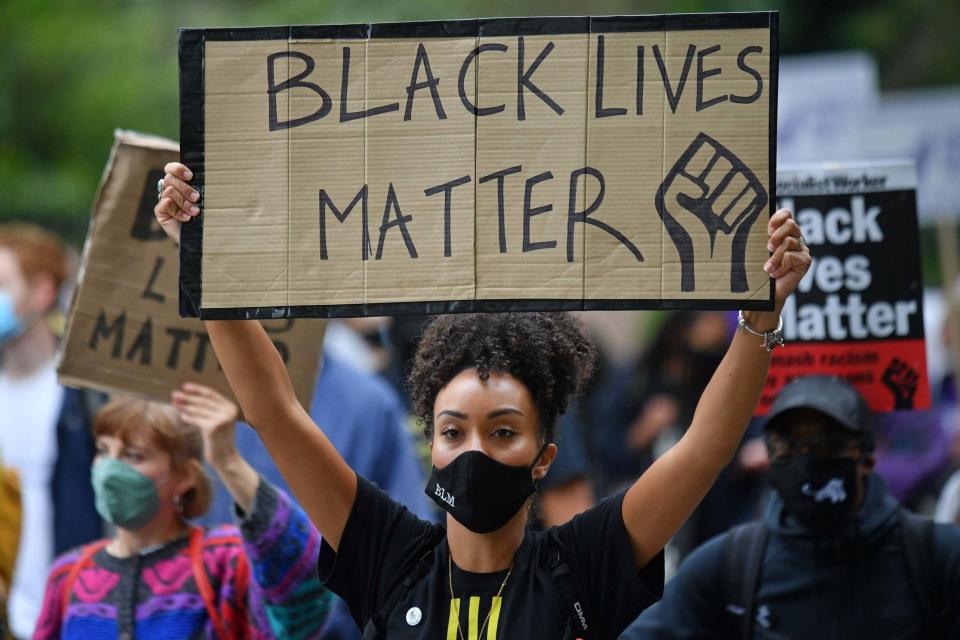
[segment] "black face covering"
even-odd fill
[[[845,457],[821,457],[811,453],[773,458],[769,478],[771,483],[784,501],[786,511],[805,527],[815,532],[830,532],[839,530],[853,512],[857,483],[857,460]]]
[[[535,489],[532,471],[546,448],[546,443],[529,466],[506,465],[477,450],[468,451],[459,455],[442,469],[433,468],[425,490],[426,494],[464,526],[475,533],[489,533],[503,527],[517,512]]]

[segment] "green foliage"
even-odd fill
[[[0,219],[27,218],[55,228],[78,244],[86,231],[87,213],[108,155],[114,128],[128,128],[178,138],[177,27],[197,27],[366,22],[519,15],[581,15],[781,9],[782,54],[830,49],[864,48],[877,55],[886,88],[957,82],[960,77],[960,40],[954,32],[960,21],[960,3],[943,0],[884,0],[868,3],[846,3],[833,0],[716,1],[532,0],[375,0],[367,1],[299,0],[208,2],[125,0],[88,0],[81,2],[30,0],[6,0],[0,7],[0,192],[3,196]]]

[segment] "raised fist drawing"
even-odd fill
[[[919,374],[906,363],[895,357],[883,372],[882,379],[884,384],[894,397],[894,409],[913,409],[914,397],[919,381]]]
[[[730,256],[730,291],[734,293],[746,292],[748,288],[745,266],[747,240],[751,227],[768,202],[768,195],[760,181],[736,155],[705,133],[700,132],[668,172],[656,194],[655,205],[664,225],[679,254],[681,266],[681,292],[691,292],[696,290],[695,270],[698,262],[709,268],[707,263],[714,258],[718,241],[729,243],[730,251],[723,251],[719,255]]]

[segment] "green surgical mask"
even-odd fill
[[[152,480],[128,464],[116,459],[104,459],[93,466],[91,474],[97,512],[108,522],[125,529],[139,529],[150,521],[159,511],[160,503],[156,487]]]

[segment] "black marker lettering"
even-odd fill
[[[343,223],[357,203],[361,201],[361,254],[363,260],[367,260],[371,246],[368,229],[368,186],[364,185],[357,193],[345,209],[341,212],[324,189],[319,190],[319,226],[320,260],[328,260],[326,236],[326,208],[330,208],[338,222]]]
[[[120,313],[113,322],[108,324],[105,313],[102,309],[98,315],[92,335],[88,344],[89,348],[94,351],[97,350],[100,338],[107,339],[113,336],[113,344],[111,350],[111,357],[118,360],[121,356],[126,317],[124,312]]]
[[[615,238],[630,251],[639,262],[643,261],[642,255],[635,245],[616,229],[601,221],[588,217],[598,209],[605,195],[605,181],[601,172],[593,167],[586,167],[571,172],[569,187],[567,233],[567,262],[574,262],[574,248],[575,226],[577,222],[592,225],[603,230]],[[578,181],[581,176],[589,176],[594,178],[600,187],[593,202],[582,212],[576,212],[578,197]]]
[[[141,194],[140,203],[131,228],[130,237],[135,240],[144,241],[168,241],[166,234],[157,222],[156,218],[153,212],[153,207],[157,204],[156,189],[158,181],[164,177],[164,171],[156,169],[148,171],[144,188]]]
[[[519,36],[518,41],[518,47],[517,120],[526,120],[524,100],[524,86],[531,91],[559,115],[564,114],[564,109],[536,86],[530,79],[540,65],[555,47],[554,42],[548,42],[529,69],[524,70],[524,36]]]
[[[140,356],[139,364],[147,366],[151,365],[152,353],[152,319],[148,318],[142,326],[140,331],[132,344],[125,357],[127,361],[132,361],[138,352]]]
[[[644,46],[637,46],[637,61],[636,84],[636,115],[641,116],[643,112],[644,75]]]
[[[465,82],[467,73],[474,58],[478,57],[481,52],[488,51],[495,51],[506,52],[508,47],[500,43],[486,43],[474,49],[465,59],[461,67],[458,80],[458,91],[460,99],[464,107],[476,116],[485,116],[495,114],[505,110],[505,104],[489,107],[478,107],[472,103],[466,95]]]
[[[192,369],[196,372],[202,372],[205,367],[205,360],[207,351],[207,347],[210,343],[209,336],[206,332],[201,332],[199,331],[194,333],[197,338],[197,350],[192,365]],[[218,370],[222,370],[219,366],[218,362]]]
[[[763,87],[763,80],[761,75],[753,68],[747,65],[745,57],[751,53],[762,53],[763,48],[759,46],[748,46],[741,51],[738,56],[737,63],[739,68],[750,75],[755,79],[757,87],[754,93],[749,96],[739,96],[730,94],[730,102],[741,104],[748,104],[756,101],[762,95]]]
[[[273,131],[297,127],[320,119],[326,116],[332,108],[332,100],[328,93],[316,84],[302,80],[313,72],[315,65],[313,58],[303,53],[295,51],[283,51],[268,55],[267,62],[269,107],[269,130]],[[321,106],[312,114],[287,121],[279,121],[277,110],[277,94],[293,87],[303,87],[311,90],[321,98]],[[286,80],[278,85],[275,81],[275,63],[278,58],[295,58],[304,62],[305,68],[302,72]]]
[[[715,45],[697,52],[696,98],[696,112],[701,111],[728,99],[728,95],[721,95],[703,102],[703,82],[705,79],[721,73],[721,69],[717,67],[705,70],[703,64],[704,58],[716,52],[720,51],[720,45]]]
[[[653,50],[670,107],[672,112],[676,114],[676,109],[679,103],[685,85],[696,49],[695,45],[691,44],[688,47],[683,67],[676,91],[675,93],[670,84],[669,75],[658,45],[653,45]]]
[[[285,342],[279,341],[272,341],[275,347],[280,355],[283,362],[287,363],[289,359],[289,349]]]
[[[507,253],[505,226],[504,191],[504,186],[505,176],[515,173],[521,172],[523,166],[517,165],[482,177],[477,181],[481,184],[493,179],[497,179],[497,199],[498,221],[499,248],[501,253]]]
[[[350,112],[348,106],[349,71],[350,63],[350,46],[344,46],[342,54],[342,69],[340,103],[340,121],[341,123],[373,116],[399,110],[399,102],[392,103],[383,105],[369,109],[355,112]]]
[[[167,368],[173,370],[177,368],[179,360],[180,346],[182,342],[189,341],[192,335],[191,331],[187,329],[168,328],[165,333],[172,338],[173,342],[170,349],[166,363]]]
[[[404,115],[404,121],[409,121],[412,116],[412,110],[414,97],[417,90],[426,88],[430,89],[433,103],[438,119],[447,119],[443,108],[437,86],[440,80],[433,76],[426,50],[423,43],[419,43],[410,82],[406,89],[407,98]],[[427,79],[421,83],[417,81],[421,64],[422,63]]]
[[[536,184],[553,178],[552,173],[548,171],[537,175],[527,179],[525,186],[523,212],[523,232],[522,251],[525,253],[545,249],[554,248],[557,244],[555,240],[535,242],[531,241],[530,224],[532,217],[548,212],[552,210],[552,204],[549,204],[531,208],[532,189]]]
[[[278,319],[273,322],[269,325],[265,325],[265,329],[267,333],[272,335],[285,333],[292,329],[294,323],[294,319],[287,316],[286,318]],[[274,326],[275,323],[281,326]]]
[[[379,261],[382,257],[383,248],[387,231],[392,227],[398,226],[410,257],[416,259],[418,255],[408,230],[406,224],[412,220],[412,216],[408,215],[404,216],[401,211],[392,182],[388,185],[388,191],[381,225],[377,249],[375,258]],[[393,221],[389,219],[391,210],[396,211],[396,217]]]
[[[161,303],[161,304],[165,302],[165,297],[162,293],[152,290],[155,284],[158,276],[165,262],[163,258],[158,255],[155,260],[155,263],[147,284],[142,294],[142,298],[152,300]]]
[[[603,108],[603,102],[604,80],[604,54],[605,44],[603,35],[599,35],[597,42],[596,65],[596,81],[595,104],[595,118],[599,118],[623,115],[627,113],[626,108]]]
[[[444,204],[444,257],[451,257],[451,210],[452,192],[454,188],[470,182],[472,177],[466,175],[443,184],[428,188],[424,192],[427,197],[434,195],[441,192],[445,193]]]

